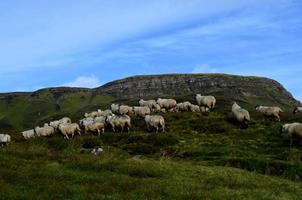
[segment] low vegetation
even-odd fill
[[[71,141],[64,140],[60,134],[48,138],[36,138],[25,142],[19,133],[13,134],[14,143],[7,147],[0,149],[0,190],[2,199],[299,199],[302,194],[302,147],[297,140],[290,149],[288,138],[278,133],[281,123],[270,120],[254,120],[248,129],[240,129],[226,113],[213,112],[209,114],[193,113],[168,113],[164,115],[167,122],[167,132],[157,134],[146,132],[143,120],[135,118],[133,122],[133,130],[129,133],[117,133],[107,132],[100,137],[87,134],[81,137],[77,136]],[[91,149],[100,145],[105,151],[98,156],[91,155]],[[285,121],[294,120],[287,117]]]

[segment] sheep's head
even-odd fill
[[[260,111],[258,110],[262,107],[260,105],[256,105],[258,106],[255,106],[255,110],[258,111]]]
[[[286,124],[280,127],[280,133],[283,133],[287,131],[289,124]]]

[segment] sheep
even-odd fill
[[[67,135],[71,135],[72,137],[73,138],[76,132],[77,133],[81,136],[81,131],[79,125],[75,123],[70,124],[66,123],[62,123],[64,124],[60,124],[59,127],[60,132],[62,133],[65,139],[69,140],[69,136]]]
[[[152,110],[155,110],[156,108],[156,104],[157,104],[155,100],[146,100],[146,101],[142,99],[140,99],[139,104],[141,107],[149,107],[151,111]]]
[[[97,122],[104,122],[105,124],[107,116],[100,116],[93,119],[95,120],[92,121]],[[108,116],[110,116],[109,114]]]
[[[65,117],[59,120],[53,121],[49,123],[49,126],[53,127],[56,131],[57,130],[60,124],[65,123],[71,123],[71,119],[67,117]]]
[[[287,132],[290,139],[290,146],[292,146],[294,136],[296,138],[302,139],[302,123],[292,123],[290,124],[286,124],[282,126],[280,130],[282,133]]]
[[[35,137],[35,132],[32,128],[31,130],[23,131],[22,134],[23,138],[26,140],[30,139]]]
[[[269,117],[275,117],[278,121],[282,120],[280,118],[280,113],[285,112],[279,107],[271,107],[259,105],[258,104],[255,108],[256,111],[260,113],[264,116]]]
[[[154,111],[157,112],[161,112],[161,108],[159,104],[156,103],[154,106]]]
[[[293,114],[301,113],[302,111],[302,107],[297,107],[293,110]]]
[[[99,110],[98,111],[98,116],[96,117],[100,117],[104,116],[105,117],[109,115],[112,115],[114,113],[110,110],[108,109],[103,111]]]
[[[126,127],[128,132],[130,131],[131,125],[131,118],[127,115],[118,116],[116,115],[112,115],[107,117],[106,122],[111,125],[113,131],[116,132],[116,128],[121,128],[121,132],[123,132],[124,128]]]
[[[95,119],[90,117],[82,119],[79,121],[79,123],[80,127],[85,128],[86,125],[91,124],[93,123],[96,118]]]
[[[157,103],[161,106],[159,107],[164,108],[169,111],[170,109],[175,108],[177,104],[176,100],[172,99],[164,99],[158,98]]]
[[[205,106],[201,106],[200,109],[201,112],[205,113],[206,112],[210,112],[210,109],[209,108]]]
[[[176,107],[177,109],[177,111],[191,111],[192,104],[188,101],[182,103],[178,103]]]
[[[114,114],[118,114],[119,112],[119,105],[117,104],[111,104],[111,110]]]
[[[157,134],[158,132],[160,127],[162,128],[162,132],[166,131],[165,130],[165,121],[163,117],[159,115],[147,115],[145,118],[145,122],[147,126],[147,130],[150,131],[151,129],[155,129],[156,131]]]
[[[54,128],[50,126],[46,127],[41,127],[37,126],[34,130],[34,134],[35,134],[40,137],[48,137],[54,134],[55,133],[55,129]]]
[[[89,117],[94,118],[98,116],[99,116],[99,112],[97,111],[92,111],[94,112],[86,113],[85,112],[84,117],[87,118]]]
[[[216,104],[216,98],[213,96],[201,96],[201,94],[197,94],[196,97],[197,104],[200,106],[205,106],[209,108],[210,109],[214,109],[214,108]]]
[[[1,146],[8,145],[11,141],[11,136],[7,134],[0,134],[0,142]]]
[[[103,134],[105,131],[105,122],[97,121],[90,124],[87,124],[85,127],[85,132],[89,131],[93,132],[97,132],[99,137],[102,131]]]
[[[234,103],[233,101],[232,110],[233,115],[237,122],[238,122],[247,126],[248,126],[248,122],[250,121],[250,115],[248,111],[242,108],[235,102]]]
[[[122,104],[119,108],[119,114],[124,115],[128,115],[133,113],[133,108],[129,106],[123,105]]]
[[[201,112],[201,110],[199,106],[197,105],[193,105],[192,103],[190,110],[193,112]]]
[[[145,106],[146,107],[135,107],[137,106],[133,107],[134,114],[137,116],[139,116],[139,117],[143,118],[147,115],[152,113],[151,112],[150,108]]]

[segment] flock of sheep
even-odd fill
[[[159,130],[165,131],[165,118],[157,113],[176,112],[184,111],[189,112],[210,112],[210,110],[214,109],[216,104],[216,98],[213,96],[203,96],[197,93],[196,98],[197,106],[187,101],[178,104],[175,99],[164,99],[158,98],[158,100],[146,100],[141,99],[138,106],[133,107],[125,105],[112,104],[110,109],[103,111],[99,110],[84,114],[85,118],[80,120],[79,123],[72,123],[70,118],[66,117],[62,118],[62,119],[45,123],[43,127],[38,126],[33,129],[22,132],[22,136],[26,140],[36,137],[48,137],[58,132],[62,134],[64,138],[68,140],[76,135],[76,134],[81,135],[81,131],[95,133],[99,136],[104,133],[106,129],[111,128],[113,132],[119,131],[122,132],[126,129],[129,132],[131,128],[131,115],[134,115],[144,119],[148,131],[156,131],[157,134]],[[251,118],[249,112],[245,109],[241,108],[236,102],[233,102],[232,109],[232,113],[236,121],[243,125],[248,125]],[[278,121],[280,121],[280,115],[283,111],[281,108],[264,106],[259,105],[255,107],[256,111],[267,117],[273,117]],[[292,137],[297,137],[302,139],[302,124],[300,123],[284,124],[281,129],[282,132],[287,132],[292,142]],[[0,134],[0,144],[3,145],[8,144],[11,140],[11,136],[7,134]],[[302,112],[302,107],[298,107],[294,109],[294,114]]]

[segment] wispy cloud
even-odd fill
[[[215,73],[219,72],[219,70],[215,68],[210,67],[208,64],[201,64],[199,65],[195,65],[197,66],[193,69],[192,73]]]
[[[102,85],[101,81],[95,76],[93,75],[89,75],[91,76],[81,76],[76,78],[75,80],[68,83],[63,84],[63,86],[75,87],[92,88],[98,87]]]

